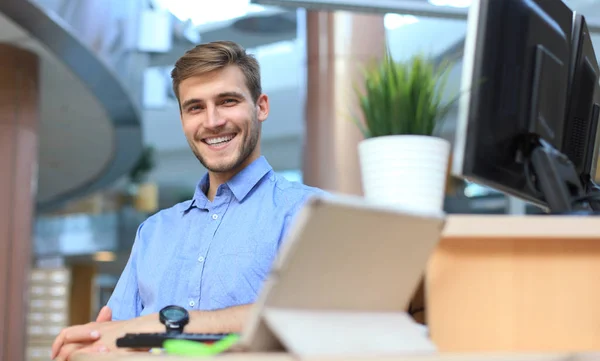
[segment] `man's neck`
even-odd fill
[[[249,157],[238,167],[228,172],[208,172],[209,182],[209,187],[206,193],[207,198],[212,202],[216,195],[218,188],[223,184],[227,182],[259,157],[259,155]]]
[[[234,172],[220,173],[222,172],[216,173],[209,171],[209,188],[206,194],[207,198],[212,202],[216,195],[217,190],[219,186],[225,183],[235,176],[238,172],[232,173]]]

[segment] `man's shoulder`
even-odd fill
[[[188,200],[176,204],[170,207],[162,209],[151,215],[144,221],[144,226],[148,226],[155,225],[158,223],[170,222],[175,222],[181,219],[182,214],[188,209],[189,209],[192,203],[192,200]]]
[[[275,187],[278,194],[280,196],[287,201],[293,204],[303,203],[305,201],[309,198],[316,196],[325,196],[329,194],[322,189],[304,184],[296,181],[291,181],[280,175],[276,174],[274,177]]]

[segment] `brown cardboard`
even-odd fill
[[[358,197],[336,196],[311,199],[299,214],[292,227],[254,308],[251,319],[242,335],[241,346],[248,351],[267,351],[284,350],[299,356],[398,354],[436,351],[422,328],[404,313],[425,269],[428,258],[438,243],[444,223],[444,214],[418,214],[396,208],[371,204]]]

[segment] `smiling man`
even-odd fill
[[[259,66],[256,59],[235,43],[223,41],[200,45],[192,49],[177,61],[172,72],[173,88],[179,102],[182,127],[191,150],[208,171],[198,184],[193,199],[158,212],[140,225],[129,260],[108,303],[96,322],[64,329],[53,344],[53,358],[65,360],[76,350],[98,351],[115,350],[115,339],[127,332],[161,332],[165,329],[156,313],[166,306],[175,305],[189,309],[190,321],[184,331],[216,333],[241,331],[250,305],[255,301],[291,222],[308,197],[324,193],[318,189],[290,182],[275,173],[260,151],[261,127],[269,113],[269,98],[262,93]]]

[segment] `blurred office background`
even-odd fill
[[[257,56],[262,68],[263,89],[270,96],[271,114],[263,129],[262,150],[276,171],[294,181],[305,182],[303,161],[312,149],[306,145],[307,103],[307,13],[333,10],[325,1],[304,1],[305,8],[296,7],[296,1],[268,0],[251,3],[247,0],[1,0],[0,5],[0,42],[33,51],[39,58],[39,113],[36,188],[31,253],[32,267],[28,324],[28,359],[48,360],[48,343],[63,326],[90,321],[107,300],[127,260],[137,226],[150,214],[191,197],[204,170],[191,152],[181,130],[177,103],[171,89],[169,73],[176,59],[195,44],[217,40],[231,40],[239,43]],[[458,89],[461,75],[463,49],[469,0],[400,0],[396,1],[348,0],[344,11],[363,11],[379,18],[385,39],[373,39],[374,43],[387,41],[394,58],[401,59],[423,52],[437,59],[451,58],[457,60],[450,77],[450,89]],[[454,181],[448,191],[445,207],[449,213],[536,213],[536,209],[482,186]],[[596,49],[600,49],[600,14],[600,0],[568,0],[570,6],[586,15],[593,31]],[[450,113],[443,130],[444,137],[452,141],[457,110]],[[345,24],[339,22],[336,37],[343,33]]]

